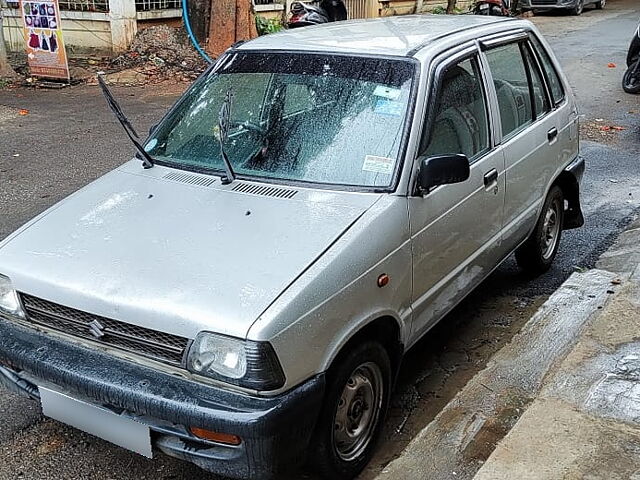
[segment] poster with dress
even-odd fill
[[[20,8],[27,46],[26,50],[30,72],[32,76],[69,80],[69,71],[66,53],[63,40],[58,0],[51,0],[34,2],[32,1],[20,0]]]

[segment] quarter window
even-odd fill
[[[487,53],[487,58],[492,74],[496,90],[500,113],[503,137],[508,138],[525,128],[532,122],[533,112],[527,72],[521,52],[519,43],[512,43],[491,49]]]
[[[522,45],[530,74],[531,86],[531,94],[534,107],[534,111],[537,119],[541,117],[550,110],[549,104],[545,90],[545,86],[540,72],[534,58],[528,48],[527,49],[524,44]]]
[[[562,83],[552,62],[546,50],[538,39],[534,37],[531,37],[533,47],[537,54],[541,62],[553,99],[554,105],[558,105],[564,100],[565,95]]]
[[[421,147],[421,155],[455,154],[460,153],[464,154],[470,159],[477,157],[488,149],[489,142],[488,119],[485,97],[482,80],[478,66],[477,60],[474,58],[465,60],[446,69],[442,76],[437,101],[433,124],[429,135],[423,135]]]

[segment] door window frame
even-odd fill
[[[469,59],[475,59],[481,88],[484,99],[487,124],[487,147],[469,160],[470,166],[479,161],[494,150],[496,143],[496,132],[494,126],[494,109],[492,95],[488,87],[486,66],[483,62],[479,45],[476,39],[460,45],[456,48],[455,53],[451,54],[451,50],[442,53],[435,57],[430,66],[428,76],[429,81],[425,93],[426,98],[425,107],[421,115],[422,120],[419,126],[419,137],[417,141],[410,184],[410,196],[422,196],[416,194],[417,174],[420,167],[419,161],[421,157],[420,152],[425,132],[430,136],[433,130],[435,118],[440,97],[443,76],[447,69]]]

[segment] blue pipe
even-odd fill
[[[201,56],[209,63],[213,62],[211,58],[207,55],[199,44],[192,30],[190,22],[188,13],[187,0],[181,0],[183,13],[183,19],[187,32],[192,44]]]

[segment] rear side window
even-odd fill
[[[533,47],[539,58],[552,95],[554,106],[559,104],[564,100],[565,95],[562,83],[552,62],[546,50],[538,39],[532,36],[531,39]]]
[[[531,52],[523,43],[522,48],[525,54],[526,61],[530,72],[531,88],[532,101],[536,118],[540,118],[546,113],[550,111],[550,108],[546,93],[543,79],[536,62]]]
[[[497,95],[501,119],[503,138],[509,138],[532,123],[533,115],[532,98],[529,87],[529,82],[519,43],[512,43],[491,49],[486,54],[493,78]]]
[[[480,76],[477,59],[473,58],[462,61],[448,67],[441,76],[434,119],[430,134],[423,135],[421,147],[421,155],[457,154],[462,153],[472,160],[488,150],[489,142],[488,116],[482,77]]]

